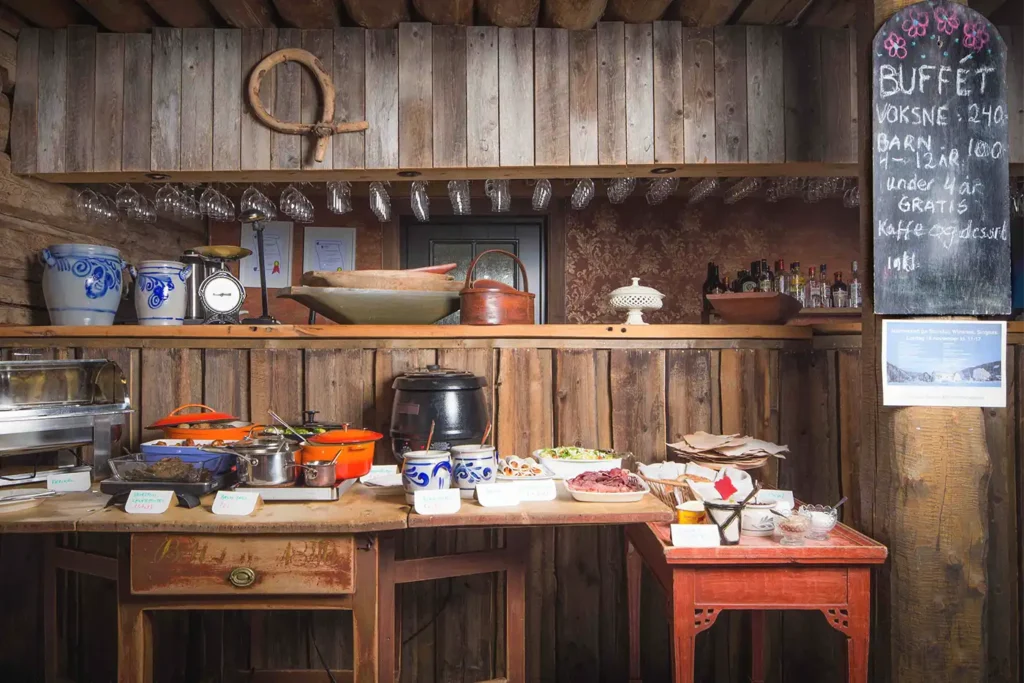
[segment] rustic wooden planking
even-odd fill
[[[14,173],[27,174],[36,172],[38,165],[37,140],[38,134],[38,88],[39,46],[40,29],[26,28],[20,32],[17,52],[18,74],[18,84],[13,96],[11,119],[11,166]]]
[[[140,384],[141,392],[135,408],[139,411],[143,432],[140,440],[145,441],[161,437],[163,432],[155,430],[145,430],[146,426],[163,417],[182,405],[202,402],[202,360],[201,351],[187,348],[167,349],[141,349]]]
[[[626,94],[625,75],[624,26],[621,22],[599,23],[597,32],[598,68],[598,160],[601,165],[618,164],[625,164],[627,159],[626,148]]]
[[[204,0],[145,0],[148,5],[169,25],[181,28],[195,28],[215,26],[218,22],[215,14]]]
[[[399,164],[399,138],[398,122],[399,112],[398,53],[398,40],[397,31],[390,29],[366,30],[365,72],[366,78],[366,119],[373,122],[365,134],[365,168],[396,168]]]
[[[275,100],[274,116],[282,121],[290,122],[301,121],[301,71],[303,67],[293,62],[287,62],[276,67]],[[285,134],[271,131],[271,169],[301,169],[301,136]],[[302,48],[300,29],[278,29],[276,49]]]
[[[95,100],[93,121],[94,133],[89,143],[92,147],[92,166],[90,170],[101,171],[120,171],[122,166],[122,147],[124,99],[125,53],[125,35],[110,32],[96,35],[96,74],[102,76],[94,79]]]
[[[686,163],[707,163],[716,161],[714,43],[714,31],[710,29],[694,29],[684,28],[682,37],[684,146],[684,159]]]
[[[249,351],[244,349],[204,349],[203,354],[203,403],[216,409],[238,417],[244,421],[250,418],[249,380],[250,366]]]
[[[11,119],[11,104],[10,99],[6,94],[0,93],[0,144],[6,150],[9,139]]]
[[[799,4],[801,0],[752,0],[742,11],[739,18],[739,23],[746,24],[786,24],[793,16],[793,6]],[[807,3],[801,3],[801,7]]]
[[[67,45],[67,30],[41,31],[39,39],[38,106],[37,170],[42,173],[49,172],[63,172],[65,168],[66,123]]]
[[[321,63],[334,82],[334,32],[330,29],[302,30],[302,47],[314,55]],[[301,85],[301,122],[306,123],[314,123],[320,120],[323,109],[323,97],[318,83],[310,70],[303,67],[300,71]],[[328,137],[324,160],[318,163],[315,158],[317,139],[310,135],[302,135],[301,140],[301,163],[303,169],[332,169],[334,157],[333,150],[335,136]]]
[[[842,349],[837,353],[837,382],[835,388],[828,388],[836,393],[838,405],[838,424],[839,440],[838,453],[841,469],[841,488],[842,494],[849,497],[848,507],[843,511],[843,522],[856,528],[861,528],[862,490],[871,483],[860,481],[857,474],[863,471],[861,464],[861,416],[862,395],[861,358],[859,349]]]
[[[712,352],[705,350],[671,350],[666,352],[667,394],[666,406],[667,410],[666,426],[668,442],[675,443],[681,440],[685,435],[701,431],[711,432],[711,386],[712,382],[710,356]]]
[[[491,167],[499,165],[499,84],[498,27],[473,26],[467,28],[466,86],[467,94],[467,165],[471,167]]]
[[[334,33],[334,51],[335,119],[340,122],[352,122],[365,120],[365,31],[357,28],[335,28]],[[363,168],[365,159],[365,132],[358,132],[335,136],[333,142],[334,168]]]
[[[748,162],[780,163],[785,161],[785,118],[782,31],[776,27],[764,26],[747,26],[746,32],[747,132]]]
[[[1000,26],[998,29],[1006,45],[1006,71],[1009,143],[1010,143],[1010,163],[1024,163],[1024,26],[1017,26]]]
[[[850,31],[843,29],[820,29],[821,87],[822,160],[826,162],[856,162],[856,119],[852,112],[855,104],[849,94],[854,87],[850,41]]]
[[[626,151],[627,163],[654,163],[654,121],[653,32],[651,24],[626,24],[624,35],[626,118]]]
[[[285,420],[295,424],[301,422],[303,405],[303,372],[302,349],[252,349],[250,353],[249,375],[250,385],[250,418],[256,423],[265,423],[271,419],[268,411],[272,410]]]
[[[136,33],[148,31],[154,26],[154,18],[143,3],[132,0],[77,0],[103,27],[113,32],[128,33]]]
[[[152,120],[151,157],[150,168],[157,171],[179,170],[181,94],[182,80],[182,34],[180,29],[163,28],[157,27],[152,32]]]
[[[737,7],[743,4],[743,0],[689,0],[677,4],[678,8],[675,12],[682,24],[689,27],[713,27],[727,23]],[[669,20],[676,18],[671,7],[664,17]]]
[[[499,137],[500,141],[499,158],[500,166],[534,166],[534,81],[533,29],[523,28],[499,28],[498,36]]]
[[[346,423],[359,427],[364,424],[364,375],[362,371],[362,349],[310,349],[305,351],[305,404],[308,410],[320,411],[316,419],[323,422]]]
[[[129,34],[124,36],[124,65],[123,70],[124,92],[121,140],[121,150],[120,169],[126,171],[147,171],[151,168],[152,120],[153,94],[152,84],[153,70],[153,40],[150,34]]]
[[[746,58],[746,28],[738,26],[726,26],[714,28],[715,56],[714,62],[715,80],[716,162],[721,163],[739,163],[748,161],[748,118]]]
[[[653,24],[654,131],[654,163],[681,163],[684,159],[684,133],[682,75],[683,70],[682,55],[682,27],[680,23],[664,21]]]
[[[785,29],[783,36],[783,56],[786,156],[786,162],[809,161],[818,161],[822,159],[823,146],[822,113],[822,70],[820,33],[818,29],[798,30]]]
[[[181,97],[180,170],[212,170],[213,135],[214,35],[214,29],[182,29]]]
[[[242,66],[242,32],[236,29],[216,29],[214,33],[213,112],[212,170],[239,170],[241,166],[241,139],[242,101],[238,94],[243,91]]]
[[[242,29],[272,29],[275,25],[274,11],[270,0],[210,0],[210,4],[214,7],[219,15],[232,27]]]
[[[404,168],[430,168],[433,164],[433,154],[432,41],[431,25],[427,23],[402,23],[398,31],[398,75],[399,97],[398,105],[399,165]]]
[[[467,37],[466,28],[459,26],[433,26],[432,31],[432,155],[433,167],[463,168],[467,162]]]
[[[569,32],[569,132],[570,164],[575,165],[596,165],[598,161],[598,88],[597,33],[593,30]]]
[[[67,31],[67,94],[65,167],[68,172],[93,171],[94,123],[97,74],[96,54],[97,34],[96,28],[91,26],[70,26]]]
[[[271,168],[271,131],[254,116],[247,100],[247,87],[249,78],[254,68],[264,57],[277,49],[277,29],[243,29],[241,41],[241,71],[240,88],[236,96],[243,102],[240,127],[241,143],[240,156],[240,165],[242,170],[266,170]],[[261,87],[261,100],[269,112],[273,114],[275,110],[276,92],[276,76],[279,71],[275,69],[265,75]]]
[[[534,33],[535,150],[534,158],[537,165],[554,166],[570,165],[570,91],[569,32],[563,29],[538,28]]]

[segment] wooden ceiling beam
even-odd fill
[[[582,30],[591,29],[601,18],[605,12],[608,5],[608,0],[545,0],[543,7],[543,25],[572,30]]]
[[[78,0],[79,4],[84,8],[105,28],[113,32],[134,33],[140,33],[148,31],[157,23],[146,5],[142,4],[140,0]]]
[[[178,28],[191,28],[214,27],[220,22],[205,0],[145,0],[151,9],[158,15],[170,26]]]
[[[209,0],[213,7],[229,26],[236,28],[273,28],[277,25],[275,19],[275,12],[269,0]]]
[[[627,23],[649,23],[659,20],[670,6],[672,0],[609,0],[608,4],[606,20],[623,21]]]
[[[711,27],[727,23],[743,0],[677,0],[666,14],[665,19],[681,21],[684,25],[692,27]]]
[[[335,0],[273,0],[279,15],[288,25],[303,29],[322,29],[333,28],[340,25],[340,14],[338,5]]]
[[[413,0],[412,4],[415,9],[424,20],[433,24],[444,25],[472,25],[474,17],[474,0]]]
[[[852,25],[856,17],[856,0],[816,0],[801,18],[800,25],[805,26],[810,26],[828,28],[842,28]]]
[[[540,0],[478,0],[479,17],[480,23],[494,25],[507,28],[514,28],[536,26],[538,21],[540,5]]]
[[[14,37],[18,37],[20,31],[26,24],[25,20],[10,8],[0,4],[0,30]]]
[[[399,23],[410,21],[410,14],[407,0],[342,0],[345,10],[355,23],[365,28],[376,29],[395,28]]]
[[[779,24],[788,24],[798,17],[807,4],[808,0],[754,0],[743,10],[737,23],[758,25]]]
[[[72,0],[3,0],[3,4],[9,7],[33,25],[44,28],[63,28],[73,24],[89,24],[94,23],[88,13],[80,6]]]

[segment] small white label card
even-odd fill
[[[442,515],[453,514],[459,511],[461,507],[461,498],[459,489],[454,488],[435,490],[422,490],[414,492],[414,509],[416,513],[423,515]]]
[[[47,475],[47,489],[62,492],[78,492],[89,491],[91,488],[91,472],[87,470],[85,471],[61,472],[51,473]]]
[[[124,507],[126,513],[135,514],[160,514],[166,512],[171,505],[177,503],[176,496],[173,491],[132,490]]]
[[[713,524],[671,524],[671,531],[672,545],[678,547],[715,547],[720,545],[720,538],[717,526]]]
[[[499,483],[490,483],[476,485],[476,497],[481,506],[486,507],[510,507],[517,506],[521,500],[521,491],[519,487],[513,484]]]
[[[258,492],[235,491],[218,491],[211,510],[214,514],[223,515],[244,516],[252,514],[262,502]]]
[[[402,486],[402,479],[400,474],[396,465],[376,465],[371,467],[371,469],[369,473],[360,478],[360,482],[365,485],[379,487],[398,486]]]
[[[514,483],[519,490],[520,499],[524,502],[539,502],[555,500],[557,493],[554,479],[546,479],[548,480],[528,481],[521,481]]]
[[[762,489],[757,493],[756,502],[761,503],[769,503],[773,504],[782,501],[788,502],[791,506],[795,503],[792,491],[766,489]]]

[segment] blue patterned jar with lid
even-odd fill
[[[140,263],[137,270],[132,269],[131,273],[135,279],[134,303],[140,326],[174,326],[183,324],[187,303],[187,292],[185,284],[192,271],[192,266],[176,261],[147,260]]]
[[[76,326],[85,325],[112,325],[121,299],[123,286],[122,271],[127,265],[116,248],[90,244],[57,244],[42,250],[41,259],[44,266],[43,281],[43,291],[50,318],[51,324]]]

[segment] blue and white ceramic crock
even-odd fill
[[[43,290],[52,325],[112,325],[122,294],[122,271],[127,265],[120,257],[119,251],[115,248],[89,244],[57,244],[43,250],[40,258],[44,265]]]
[[[485,445],[461,445],[452,447],[453,475],[456,486],[460,489],[460,495],[464,498],[473,498],[476,486],[481,483],[493,483],[496,475],[496,463],[494,447]]]
[[[450,455],[447,451],[427,450],[428,451],[409,451],[404,456],[402,464],[402,480],[408,504],[414,503],[414,495],[417,490],[437,490],[450,488],[452,476],[452,467]]]
[[[140,263],[137,270],[132,269],[132,274],[135,279],[135,287],[134,302],[139,324],[151,326],[169,326],[182,325],[187,304],[187,293],[185,285],[193,267],[177,261],[167,261],[149,260]]]

